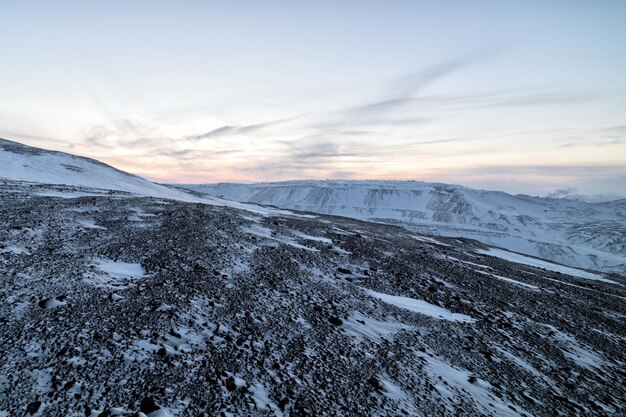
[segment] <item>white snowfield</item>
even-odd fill
[[[197,196],[184,190],[169,186],[160,185],[92,159],[55,151],[51,151],[32,147],[0,138],[0,178],[38,183],[68,185],[95,189],[123,191],[137,195],[238,208],[264,215],[277,214],[292,214],[285,211],[225,200],[208,196]],[[92,193],[72,193],[50,192],[41,195],[72,198],[91,195],[99,195]]]
[[[353,181],[335,180],[321,181],[311,180],[248,184],[226,183],[182,186],[215,197],[278,207],[402,225],[408,229],[427,234],[452,237],[467,237],[492,245],[570,266],[609,272],[626,273],[626,199],[605,203],[588,203],[574,200],[533,197],[525,195],[511,195],[503,192],[476,190],[461,186],[413,181]]]

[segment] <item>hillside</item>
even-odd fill
[[[401,225],[410,230],[442,236],[456,236],[472,238],[491,245],[572,266],[619,273],[626,273],[626,200],[607,203],[588,203],[563,199],[552,199],[508,194],[501,192],[477,190],[455,185],[409,181],[289,181],[274,183],[242,184],[227,183],[184,186],[193,190],[222,198],[286,208]]]
[[[329,216],[262,215],[239,209],[138,196],[113,191],[104,195],[81,188],[6,181],[0,184],[0,346],[0,414],[63,417],[129,415],[155,417],[182,416],[494,416],[613,416],[624,412],[624,325],[626,292],[623,279],[608,279],[583,271],[572,271],[578,277],[506,261],[470,241],[419,236],[402,228]],[[64,197],[52,195],[62,188]]]
[[[126,172],[96,160],[66,153],[33,147],[16,142],[0,138],[0,179],[56,185],[66,185],[73,186],[70,197],[81,193],[79,187],[89,188],[91,194],[100,194],[109,190],[121,191],[135,195],[171,199],[188,202],[193,202],[241,208],[257,212],[282,212],[252,205],[239,203],[206,196],[202,197],[195,193],[182,189],[155,183],[138,176]],[[65,191],[49,189],[45,191],[51,195],[63,196]]]

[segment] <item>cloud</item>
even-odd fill
[[[566,188],[562,188],[546,194],[545,197],[550,198],[561,198],[589,202],[606,202],[613,201],[621,199],[626,198],[626,195],[621,195],[613,193],[603,194],[581,194],[577,192],[577,188],[571,187]]]
[[[614,126],[611,126],[593,129],[582,129],[578,130],[579,134],[575,137],[570,137],[571,141],[559,145],[559,148],[566,148],[586,146],[602,147],[616,145],[621,145],[626,144],[626,125],[618,125]]]
[[[241,134],[251,133],[264,128],[271,125],[273,123],[269,122],[267,123],[255,124],[251,125],[235,126],[227,125],[217,128],[205,133],[197,135],[189,136],[186,138],[193,140],[199,140],[211,138]]]
[[[173,137],[164,136],[159,129],[163,120],[148,120],[138,117],[109,117],[108,122],[94,126],[84,134],[86,142],[101,149],[131,148],[133,155],[140,155],[149,164],[172,164],[180,172],[208,166],[216,167],[214,179],[227,179],[241,172],[248,180],[304,178],[352,178],[372,175],[384,178],[405,178],[409,175],[420,175],[441,161],[442,170],[423,179],[482,184],[535,183],[543,193],[583,182],[584,166],[565,172],[556,167],[472,167],[461,172],[445,165],[484,161],[493,153],[514,152],[519,148],[520,138],[540,138],[554,147],[578,146],[591,135],[580,129],[542,129],[542,125],[525,125],[532,130],[521,132],[517,123],[506,120],[486,135],[479,130],[465,129],[473,114],[468,116],[466,109],[501,108],[505,106],[549,106],[577,104],[596,99],[597,95],[557,90],[552,87],[521,87],[461,95],[423,95],[425,88],[440,80],[491,59],[497,51],[491,52],[471,54],[426,67],[389,81],[381,86],[369,85],[370,90],[378,89],[379,95],[370,94],[370,100],[356,100],[350,105],[339,105],[327,98],[326,111],[302,112],[299,106],[284,107],[285,114],[291,110],[294,116],[270,120],[257,119],[231,120],[211,129],[193,131]],[[626,126],[619,124],[594,133],[595,143],[620,143],[625,140]],[[464,156],[481,155],[462,162],[455,162],[451,143],[459,143],[458,149]],[[179,118],[169,126],[173,132],[181,125],[194,125],[198,120]],[[615,184],[620,175],[607,175],[606,180]],[[500,185],[492,188],[510,188]]]
[[[289,157],[294,160],[305,162],[333,159],[337,158],[359,156],[358,152],[349,150],[350,146],[328,141],[329,142],[313,142],[303,147],[297,148]]]
[[[163,149],[159,149],[152,152],[152,156],[166,156],[180,160],[193,160],[202,158],[202,160],[213,159],[217,159],[225,155],[229,155],[240,152],[240,151],[232,149],[230,150],[216,150],[180,149],[173,150],[168,148]]]
[[[250,134],[264,129],[270,127],[286,123],[304,116],[302,115],[296,115],[298,116],[289,117],[255,124],[241,125],[226,125],[212,130],[202,134],[188,136],[185,138],[192,140],[200,140],[225,136]]]
[[[162,135],[153,121],[146,121],[139,118],[119,117],[109,117],[108,123],[95,125],[87,129],[83,133],[83,140],[89,145],[105,149],[131,148],[138,149],[150,149],[156,146],[171,145],[173,139]]]
[[[447,61],[418,70],[406,75],[397,78],[389,83],[385,92],[385,97],[377,101],[366,103],[348,110],[349,113],[361,113],[382,112],[391,110],[406,103],[411,102],[421,90],[439,79],[469,67],[486,61],[492,58],[498,53],[498,48],[489,50],[451,59]]]
[[[557,189],[554,191],[546,194],[546,197],[551,198],[561,198],[569,196],[576,193],[577,192],[577,188],[571,187],[567,187],[569,188],[563,188]]]

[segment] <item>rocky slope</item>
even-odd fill
[[[339,416],[569,416],[616,415],[626,412],[624,380],[626,327],[625,279],[615,276],[576,277],[510,262],[483,253],[490,249],[468,240],[423,237],[398,227],[334,217],[261,214],[239,209],[66,186],[53,186],[6,180],[0,183],[0,300],[0,415],[69,416]]]
[[[570,200],[542,198],[519,195],[514,196],[501,192],[475,190],[461,186],[410,181],[289,181],[280,183],[191,185],[185,187],[211,195],[242,202],[251,202],[284,208],[336,215],[401,225],[411,230],[443,236],[459,236],[473,238],[492,245],[577,267],[626,273],[626,200],[604,203],[588,203]]]

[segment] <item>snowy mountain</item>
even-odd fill
[[[170,187],[159,185],[132,174],[122,171],[93,159],[73,155],[61,152],[45,150],[2,139],[0,139],[0,178],[52,184],[62,184],[102,189],[124,191],[136,194],[166,198],[187,199],[191,198],[189,194]]]
[[[78,186],[89,188],[91,193],[101,193],[110,190],[121,191],[137,195],[177,200],[188,202],[194,202],[241,208],[257,212],[267,212],[271,210],[253,205],[239,203],[206,196],[200,196],[188,190],[154,183],[138,176],[128,173],[93,159],[56,151],[47,150],[29,146],[16,142],[0,138],[0,180],[5,179],[48,184],[60,184],[74,186],[72,195],[76,196]],[[62,196],[64,192],[50,189],[46,192]]]
[[[322,214],[310,215],[208,198],[159,185],[88,159],[2,141],[0,148],[0,369],[0,416],[103,417],[245,416],[254,417],[353,416],[592,416],[623,415],[626,411],[624,377],[626,328],[626,278],[573,268],[461,238],[425,236],[398,226]],[[441,205],[425,202],[423,211],[449,213],[457,221],[477,215],[460,190],[454,199],[439,189]],[[364,191],[374,210],[395,193]]]
[[[189,189],[222,198],[286,208],[401,225],[410,230],[442,236],[458,236],[476,239],[484,243],[573,266],[605,271],[626,272],[626,200],[603,203],[588,203],[571,200],[512,195],[502,192],[476,190],[456,185],[410,181],[289,181],[273,183],[185,185]]]

